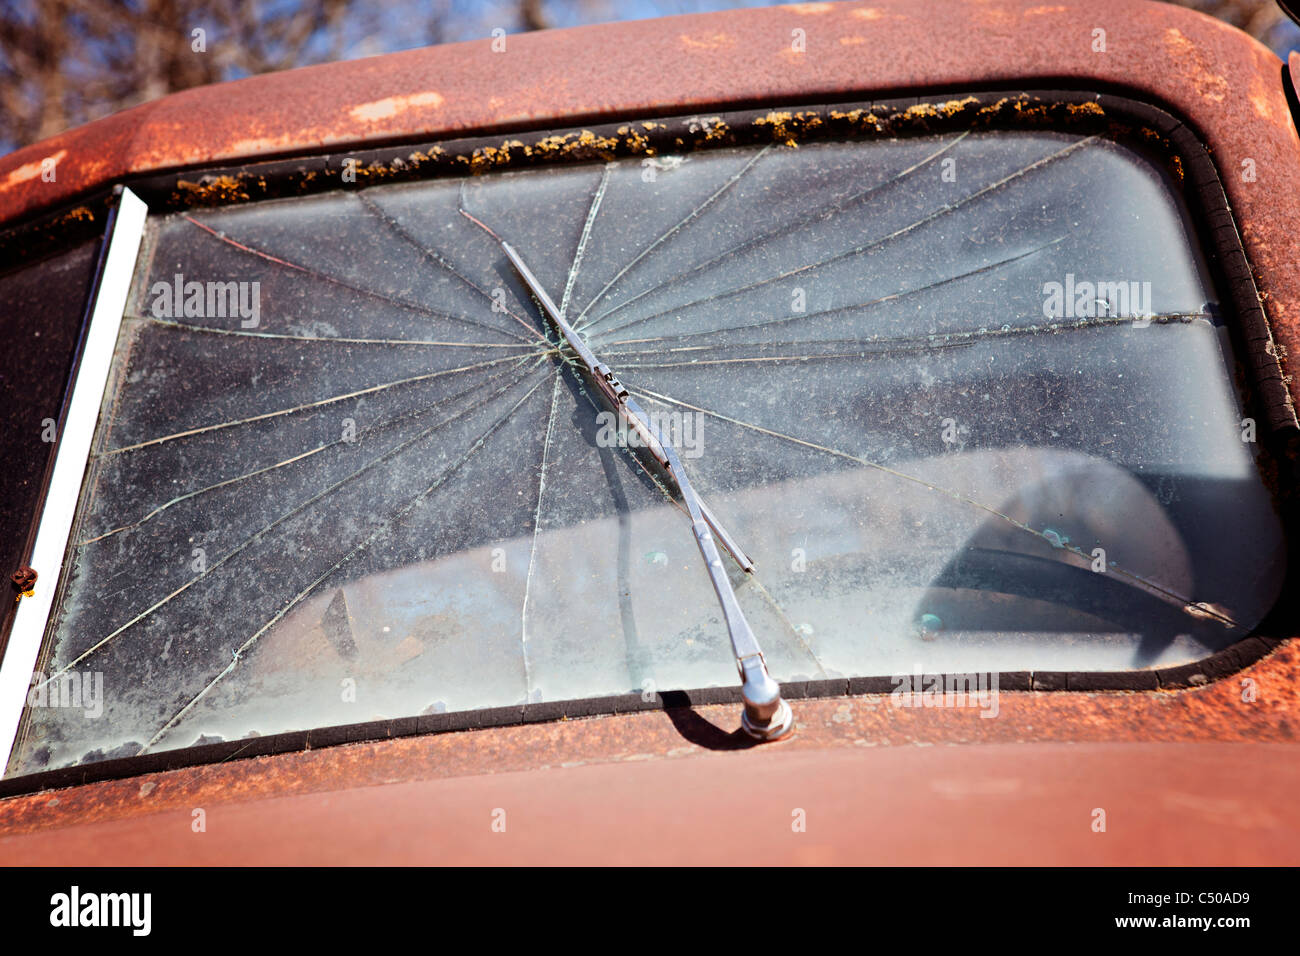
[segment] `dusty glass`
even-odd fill
[[[1243,638],[1275,603],[1284,573],[1283,534],[1242,409],[1225,323],[1179,194],[1149,160],[1103,139],[1045,132],[977,132],[876,142],[733,149],[403,184],[160,217],[151,221],[100,427],[44,673],[103,675],[103,711],[32,707],[18,765],[25,771],[220,739],[430,712],[738,683],[726,633],[685,515],[610,426],[497,244],[463,209],[517,248],[552,297],[678,448],[694,485],[757,564],[752,577],[731,566],[733,584],[778,680],[936,671],[1123,670],[1188,663]]]

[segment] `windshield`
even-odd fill
[[[400,716],[736,683],[727,631],[680,501],[634,454],[634,436],[605,413],[495,239],[461,213],[463,209],[518,251],[567,320],[673,445],[694,487],[755,564],[752,575],[727,564],[734,591],[778,681],[946,671],[1127,670],[1192,662],[1243,638],[1274,604],[1285,570],[1282,533],[1240,398],[1226,328],[1176,186],[1147,158],[1104,139],[1051,132],[976,131],[939,136],[714,150],[385,186],[153,218],[121,337],[43,676],[100,675],[103,712],[33,706],[15,764],[27,771],[213,740]]]

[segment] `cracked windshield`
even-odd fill
[[[675,451],[694,490],[754,566],[723,550],[723,571],[777,681],[948,671],[1119,671],[1190,663],[1242,639],[1271,609],[1285,572],[1282,535],[1216,295],[1179,196],[1161,166],[1106,139],[1048,132],[970,132],[869,142],[777,145],[498,172],[155,216],[148,226],[78,514],[70,570],[41,659],[45,676],[94,671],[112,688],[96,721],[64,708],[32,707],[14,765],[22,772],[278,732],[438,712],[737,684],[728,630],[680,492],[647,457],[639,433],[603,405],[582,362],[504,251],[512,248],[572,329]]]

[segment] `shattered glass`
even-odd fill
[[[64,588],[43,662],[45,676],[103,673],[103,713],[33,706],[15,765],[23,772],[216,740],[414,714],[738,683],[725,627],[683,511],[597,419],[599,408],[495,241],[458,212],[463,208],[517,248],[599,357],[664,425],[697,489],[757,565],[753,575],[729,568],[738,597],[778,680],[945,671],[1126,670],[1189,663],[1242,639],[1276,601],[1285,570],[1282,530],[1241,405],[1227,330],[1181,199],[1159,167],[1111,141],[1049,132],[976,132],[873,142],[728,149],[403,184],[156,217],[151,221],[95,444]]]

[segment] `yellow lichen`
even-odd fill
[[[467,162],[471,169],[477,172],[496,166],[507,165],[511,160],[510,152],[511,146],[523,146],[519,142],[508,142],[499,147],[486,146],[475,149],[469,157],[458,157],[458,161]]]
[[[911,120],[923,118],[950,117],[959,113],[967,106],[979,102],[975,96],[968,96],[960,100],[951,100],[936,104],[917,104],[908,108],[904,112],[904,116]]]
[[[1104,109],[1096,102],[1089,101],[1081,104],[1067,104],[1067,111],[1073,115],[1085,113],[1101,116],[1105,115]]]
[[[617,131],[620,136],[624,137],[624,141],[628,148],[637,153],[649,151],[649,139],[642,133],[628,126],[620,126]]]
[[[978,111],[978,115],[983,116],[994,115],[1000,112],[1005,105],[1010,101],[1009,98],[1003,97],[998,100],[994,103],[983,107]]]
[[[754,126],[771,127],[772,140],[797,149],[799,136],[823,125],[825,121],[815,112],[800,112],[796,114],[774,111],[754,120]]]
[[[176,193],[191,204],[210,204],[246,201],[250,199],[250,195],[238,178],[228,175],[221,175],[199,183],[183,180],[177,182]]]
[[[874,112],[863,108],[859,108],[846,112],[832,109],[829,114],[830,118],[841,121],[845,121],[856,126],[868,126],[878,132],[884,132],[884,122]]]

